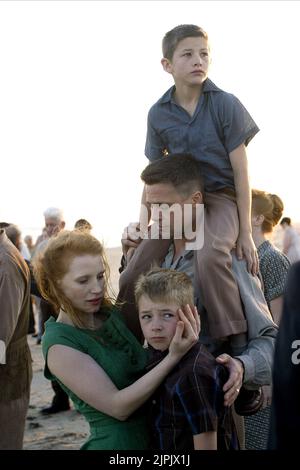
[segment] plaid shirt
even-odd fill
[[[223,386],[228,377],[227,370],[216,362],[214,358],[207,350],[204,345],[198,342],[183,358],[167,377],[151,398],[149,402],[149,416],[152,444],[153,448],[167,451],[176,450],[186,451],[194,449],[193,436],[210,431],[218,431],[218,450],[238,449],[237,438],[230,408],[225,408],[223,404],[224,398]],[[148,369],[154,367],[168,352],[156,351],[149,347],[152,357]]]

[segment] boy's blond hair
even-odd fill
[[[153,268],[145,274],[140,275],[135,286],[135,296],[137,305],[142,296],[146,295],[153,301],[176,304],[180,307],[183,307],[188,304],[190,305],[194,305],[194,294],[192,281],[190,279],[187,274],[177,271],[155,267]]]

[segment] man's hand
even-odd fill
[[[238,259],[242,259],[245,257],[247,264],[247,268],[248,272],[254,275],[258,274],[259,268],[259,261],[257,251],[251,235],[251,233],[244,234],[240,233],[237,240],[236,247],[236,253]]]
[[[134,253],[136,248],[137,248],[142,239],[140,236],[140,224],[137,222],[133,222],[135,223],[130,223],[123,231],[121,243],[122,243],[122,251],[128,262]]]
[[[224,405],[229,407],[233,404],[238,395],[243,382],[243,377],[244,371],[242,362],[237,359],[232,358],[229,354],[222,354],[216,358],[217,362],[224,365],[229,371],[229,377],[228,381],[224,384],[223,391],[225,392],[224,399]]]

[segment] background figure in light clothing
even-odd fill
[[[284,230],[283,252],[289,259],[291,263],[295,263],[295,262],[300,260],[300,234],[296,230],[291,224],[291,219],[288,217],[286,217],[281,220],[280,224]]]

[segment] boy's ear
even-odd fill
[[[172,66],[170,61],[166,58],[162,58],[161,61],[161,65],[162,63],[163,68],[166,72],[171,73],[171,70]]]

